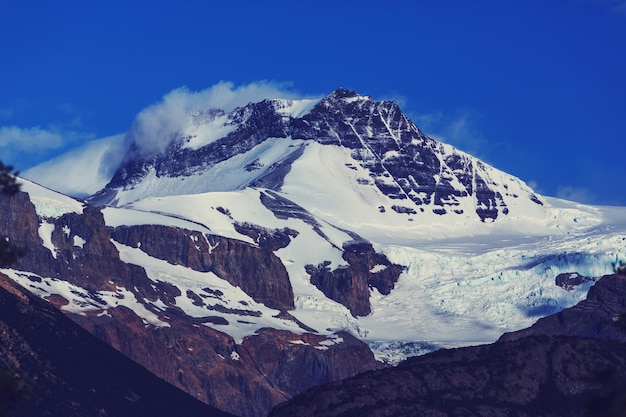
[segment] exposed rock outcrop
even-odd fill
[[[369,297],[371,289],[375,288],[382,294],[389,294],[393,288],[404,268],[400,265],[393,264],[382,254],[375,252],[371,244],[364,242],[356,242],[344,245],[343,259],[348,262],[348,267],[339,267],[332,271],[327,267],[330,263],[326,262],[316,266],[306,265],[306,271],[311,277],[311,282],[317,287],[328,297],[346,306],[354,316],[365,316],[371,312]]]
[[[590,277],[584,276],[576,272],[560,273],[555,279],[555,284],[560,287],[568,291],[569,291],[582,284],[589,282],[594,281],[594,279]]]
[[[442,144],[425,135],[403,114],[397,103],[390,101],[376,101],[345,89],[340,88],[323,99],[306,115],[293,121],[292,138],[315,138],[319,143],[341,146],[351,149],[353,158],[369,171],[375,185],[379,190],[393,199],[409,201],[422,208],[433,204],[439,213],[454,212],[461,199],[469,197],[475,199],[476,213],[483,221],[494,220],[501,214],[507,215],[509,211],[498,185],[485,174],[485,165],[462,153],[446,153]],[[543,204],[534,194],[530,194],[531,200],[539,205]]]
[[[137,247],[151,256],[168,261],[173,264],[183,265],[198,271],[207,272],[214,272],[217,276],[242,289],[255,300],[269,307],[284,310],[294,309],[293,294],[287,271],[278,257],[272,251],[276,244],[278,237],[270,235],[264,238],[264,244],[255,246],[245,242],[216,235],[204,235],[199,232],[157,225],[143,225],[128,227],[119,227],[110,232],[113,239],[128,246]]]
[[[363,372],[363,368],[377,369],[382,368],[382,364],[372,362],[373,354],[363,343],[348,333],[340,332],[329,337],[308,333],[296,336],[292,333],[269,328],[260,330],[257,335],[246,339],[237,350],[243,359],[249,357],[256,365],[261,372],[273,386],[282,388],[290,397],[324,381],[336,381]]]
[[[8,230],[12,242],[27,249],[26,254],[15,263],[14,268],[35,273],[41,276],[57,278],[77,285],[89,291],[107,290],[112,291],[118,286],[132,289],[140,297],[156,300],[158,294],[153,288],[143,269],[123,262],[119,258],[119,253],[110,240],[111,236],[105,225],[101,211],[91,206],[85,206],[81,214],[70,212],[54,218],[39,219],[34,206],[26,193],[21,192],[11,196],[0,198],[0,209],[4,213],[0,218],[0,230]],[[41,236],[46,234],[49,241],[45,247]]]
[[[249,223],[235,223],[234,226],[236,231],[241,234],[251,237],[258,245],[271,251],[275,251],[282,248],[286,247],[292,239],[299,234],[296,230],[285,228],[281,230],[271,230]]]

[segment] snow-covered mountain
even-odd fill
[[[380,102],[341,88],[320,100],[265,100],[226,112],[215,108],[191,113],[174,129],[164,129],[163,137],[146,138],[141,126],[133,126],[127,137],[133,141],[128,155],[106,187],[85,201],[78,201],[25,181],[21,197],[11,198],[0,214],[1,229],[20,231],[14,240],[28,246],[31,252],[13,268],[3,272],[32,291],[53,302],[75,320],[162,377],[207,402],[239,415],[263,415],[275,404],[314,384],[326,382],[442,347],[470,345],[495,341],[503,333],[528,326],[541,317],[568,307],[583,299],[595,278],[611,272],[626,259],[626,208],[592,207],[536,195],[525,183],[421,132],[392,101]]]
[[[252,187],[285,192],[296,203],[309,202],[311,193],[327,200],[324,208],[332,212],[334,217],[350,218],[359,212],[359,218],[386,224],[399,218],[411,221],[418,212],[427,214],[419,217],[421,224],[449,212],[464,220],[477,218],[484,222],[511,214],[541,215],[542,201],[522,182],[490,167],[475,158],[426,136],[403,114],[395,102],[387,101],[380,102],[340,88],[322,100],[266,100],[239,108],[227,114],[215,109],[190,114],[185,124],[170,137],[155,139],[167,144],[165,151],[155,154],[136,145],[106,188],[94,196],[93,201],[106,204],[123,205],[143,198],[220,191],[232,191]],[[380,215],[388,210],[401,216]]]

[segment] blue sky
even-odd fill
[[[202,91],[222,82],[230,82],[233,89],[261,82],[296,96],[324,96],[340,86],[380,99],[394,99],[423,131],[475,155],[498,168],[521,178],[541,193],[590,203],[626,205],[626,193],[622,193],[626,123],[626,0],[464,1],[239,1],[60,1],[3,0],[0,4],[0,37],[2,41],[0,73],[0,159],[22,171],[94,140],[125,132],[143,109],[159,101],[172,90],[185,86],[192,92]]]

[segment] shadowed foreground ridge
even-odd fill
[[[231,415],[204,404],[162,380],[90,334],[73,322],[49,303],[32,295],[4,275],[0,273],[0,366],[4,374],[14,377],[18,385],[18,395],[16,407],[9,415],[14,417],[39,416],[67,417],[92,416],[185,416],[226,417]],[[0,411],[4,411],[6,397],[3,383],[0,395]]]
[[[586,300],[558,314],[544,318],[531,328],[505,335],[498,342],[488,345],[440,351],[420,357],[411,358],[394,368],[368,372],[346,380],[314,388],[275,408],[270,417],[297,416],[525,416],[581,416],[626,416],[626,275],[613,275],[603,277],[590,292]]]

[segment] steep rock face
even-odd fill
[[[330,298],[346,306],[354,316],[364,316],[372,312],[369,300],[370,289],[375,288],[382,294],[388,295],[393,288],[404,268],[400,265],[393,264],[382,254],[376,253],[371,244],[364,242],[357,242],[344,245],[343,259],[348,262],[349,267],[340,267],[332,271],[328,267],[329,263],[323,263],[317,266],[307,265],[306,270],[311,277],[311,282]]]
[[[490,345],[438,351],[424,356],[411,358],[396,367],[362,374],[349,379],[314,388],[277,407],[270,413],[270,417],[299,416],[426,416],[476,415],[485,416],[595,416],[622,415],[626,410],[623,400],[626,396],[626,327],[624,320],[626,313],[626,275],[604,276],[590,292],[587,300],[558,314],[544,318],[531,328],[503,336],[500,341]]]
[[[129,246],[140,246],[141,250],[154,257],[165,260],[173,264],[184,265],[195,270],[214,273],[232,284],[241,288],[254,299],[272,308],[283,310],[294,309],[293,294],[287,271],[282,263],[266,245],[256,247],[245,242],[214,235],[203,235],[198,232],[156,225],[143,225],[130,227],[117,227],[111,234],[114,240]]]
[[[104,219],[100,209],[86,205],[82,214],[68,213],[54,220],[54,230],[51,236],[52,243],[56,249],[56,265],[64,265],[68,267],[58,271],[59,278],[90,290],[112,290],[117,285],[130,288],[136,288],[140,296],[155,299],[157,294],[151,287],[152,282],[148,279],[143,269],[128,264],[119,260],[119,252],[111,242],[111,237],[105,225]],[[23,259],[26,264],[31,259]],[[39,275],[49,276],[45,272]]]
[[[34,206],[25,192],[0,199],[0,209],[6,214],[0,217],[0,228],[10,231],[11,240],[16,244],[27,248],[26,254],[13,265],[17,269],[33,272],[39,275],[61,279],[80,286],[90,291],[105,290],[113,290],[118,286],[136,288],[140,296],[155,300],[157,295],[143,269],[125,263],[120,260],[118,251],[110,241],[110,235],[106,228],[102,213],[94,207],[86,206],[82,214],[68,213],[56,218],[42,219],[41,225]],[[47,233],[52,247],[43,246],[42,236]]]
[[[91,415],[135,416],[139,415],[230,416],[195,399],[157,377],[109,346],[98,340],[48,303],[32,295],[4,275],[0,273],[0,367],[18,376],[27,392],[27,397],[18,401],[15,410],[10,414],[15,417],[42,415],[75,417]]]
[[[369,171],[373,182],[379,190],[393,199],[411,201],[423,211],[428,205],[434,205],[433,211],[438,214],[453,212],[461,214],[460,199],[471,196],[475,201],[476,213],[483,221],[496,219],[499,214],[508,214],[508,208],[499,187],[487,174],[485,165],[463,153],[446,150],[445,146],[422,133],[401,111],[397,104],[391,101],[378,102],[344,89],[338,89],[320,102],[311,112],[294,121],[293,138],[315,138],[318,142],[346,147],[352,150],[352,157]],[[542,204],[535,195],[531,194],[530,198],[537,203]],[[398,210],[403,208],[403,204],[397,204]],[[514,199],[520,196],[511,195]]]
[[[363,369],[380,369],[382,365],[373,361],[373,355],[365,345],[353,336],[344,332],[339,332],[330,338],[310,333],[305,333],[296,337],[293,333],[268,328],[261,330],[258,334],[244,340],[237,350],[243,360],[249,357],[267,379],[272,386],[279,387],[290,397],[311,387],[327,381],[336,381],[363,372]]]
[[[3,233],[7,233],[10,240],[15,245],[28,248],[33,242],[37,242],[37,246],[41,246],[41,241],[38,234],[38,228],[39,222],[35,208],[29,198],[27,193],[19,192],[14,195],[3,195],[0,199],[0,210],[3,214],[0,218],[0,229]]]

